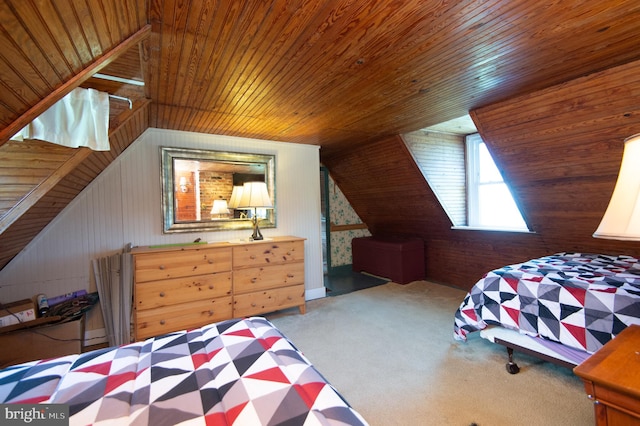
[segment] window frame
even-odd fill
[[[522,212],[515,199],[508,184],[504,180],[502,173],[498,168],[498,170],[501,181],[494,180],[483,182],[480,181],[480,145],[484,144],[491,159],[495,162],[486,143],[478,133],[474,133],[465,136],[465,168],[467,180],[467,226],[455,226],[452,228],[465,229],[476,229],[496,231],[521,232],[531,232]],[[509,193],[522,222],[522,227],[502,227],[494,225],[489,225],[481,223],[480,212],[480,188],[484,185],[497,185],[495,184],[503,185]]]

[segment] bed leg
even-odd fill
[[[513,349],[509,347],[507,347],[508,358],[509,360],[506,366],[507,371],[511,374],[517,374],[520,370],[520,369],[517,364],[513,362]]]

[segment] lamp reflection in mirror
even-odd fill
[[[242,196],[242,192],[243,186],[237,185],[233,187],[231,196],[228,205],[229,208],[239,211],[239,203]],[[239,218],[243,219],[248,217],[245,212],[239,212]]]
[[[188,186],[187,188],[188,183],[187,178],[183,176],[179,178],[179,184],[181,192],[185,193],[188,192]]]
[[[272,208],[271,200],[265,182],[247,182],[243,184],[242,195],[238,204],[238,209],[253,209],[253,233],[251,237],[252,240],[262,240],[263,238],[258,225],[259,220],[257,210],[259,208],[263,209],[268,208]]]
[[[228,215],[230,212],[227,205],[227,201],[223,199],[218,199],[214,200],[211,212],[211,216],[217,215],[218,217],[222,217]]]
[[[237,209],[242,195],[242,191],[243,187],[241,186],[233,186],[232,192],[228,205],[230,208]]]
[[[618,177],[611,199],[599,226],[593,236],[599,238],[636,241],[640,241],[640,172],[638,168],[640,164],[640,133],[625,139],[624,149],[622,161]]]

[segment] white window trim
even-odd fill
[[[478,190],[479,170],[476,166],[474,169],[474,173],[470,173],[471,168],[468,164],[478,164],[479,160],[479,152],[478,145],[482,140],[478,133],[466,136],[465,141],[465,151],[467,164],[466,166],[467,188],[467,224],[466,228],[477,228],[475,224],[479,223],[478,214],[479,209],[478,206],[479,199]]]
[[[453,226],[449,229],[455,230],[476,231],[504,232],[515,233],[535,234],[537,232],[530,230],[526,229],[514,228],[497,228],[491,227],[471,226],[461,225],[459,226]]]

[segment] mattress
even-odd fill
[[[640,324],[640,265],[637,259],[626,255],[612,256],[607,255],[563,252],[496,269],[489,272],[473,286],[455,313],[454,326],[454,339],[465,341],[468,333],[479,331],[490,325],[496,325],[528,335],[547,339],[589,353],[595,352],[629,325]]]
[[[15,404],[68,404],[70,425],[92,424],[97,425],[125,424],[130,425],[274,425],[278,424],[305,425],[367,425],[365,421],[292,343],[266,318],[253,317],[220,322],[197,329],[173,333],[118,347],[16,365],[0,371],[0,402]]]

